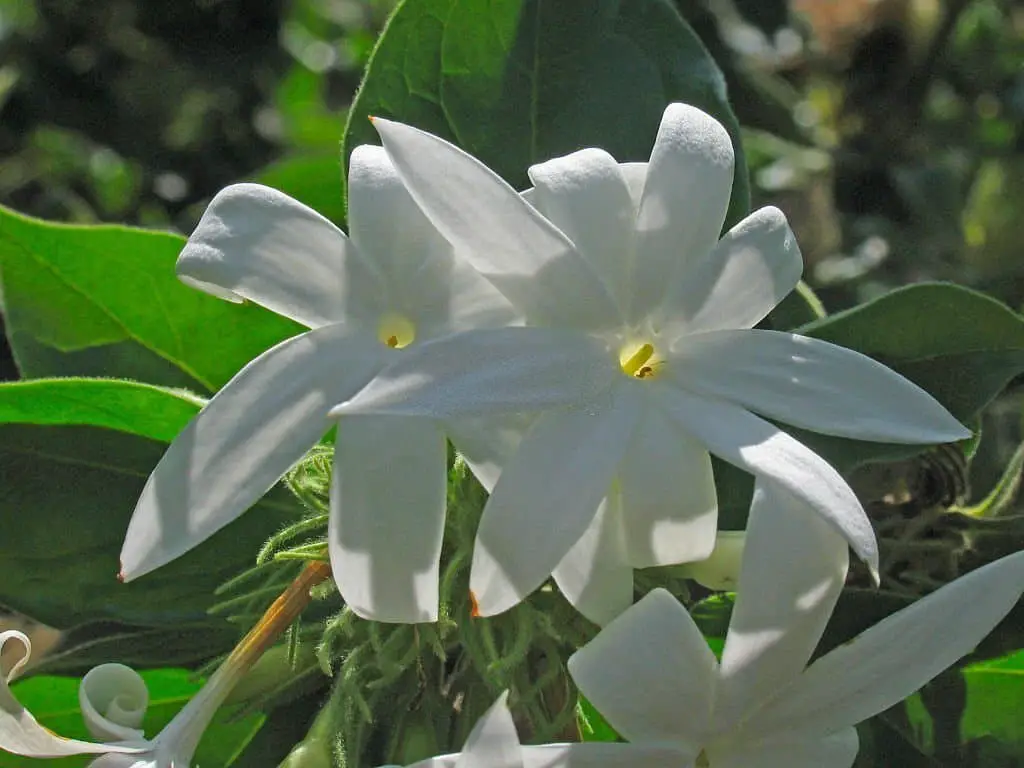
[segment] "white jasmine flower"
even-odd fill
[[[1013,554],[960,578],[888,618],[807,666],[842,588],[847,570],[847,544],[832,528],[803,509],[804,503],[780,488],[761,482],[755,494],[738,593],[720,664],[683,606],[664,590],[655,590],[621,615],[568,660],[570,672],[583,693],[621,735],[636,745],[674,746],[677,757],[666,765],[712,768],[850,768],[859,748],[854,725],[901,701],[972,649],[1011,610],[1024,589],[1024,553]]]
[[[752,330],[796,284],[803,266],[794,237],[781,211],[763,207],[719,238],[730,196],[734,150],[724,127],[696,108],[676,103],[667,108],[649,162],[620,164],[600,149],[587,149],[531,167],[532,188],[521,196],[475,159],[441,139],[406,125],[378,119],[375,123],[402,180],[428,217],[466,259],[517,307],[531,327],[467,332],[410,350],[334,413],[490,418],[509,412],[541,412],[502,472],[484,512],[473,557],[471,587],[481,615],[496,614],[516,604],[552,574],[578,608],[598,622],[607,621],[632,602],[632,568],[701,560],[712,551],[717,524],[717,505],[709,452],[757,476],[768,477],[805,501],[809,510],[832,523],[874,571],[878,547],[869,521],[851,489],[828,463],[764,417],[831,435],[890,442],[929,443],[961,439],[970,433],[922,389],[869,358],[831,344],[788,333]]]
[[[90,763],[90,768],[188,768],[203,733],[230,691],[247,669],[243,664],[226,662],[211,677],[205,685],[154,739],[148,741],[139,729],[148,703],[146,684],[136,672],[120,664],[105,664],[94,668],[83,677],[79,691],[79,699],[85,724],[99,743],[62,738],[38,723],[31,713],[22,707],[10,691],[9,684],[29,658],[31,651],[30,639],[21,632],[12,630],[0,633],[0,650],[8,641],[23,645],[24,654],[5,678],[0,678],[0,749],[13,754],[36,758],[56,758],[82,754],[100,755]]]
[[[122,578],[134,579],[185,553],[246,511],[333,426],[327,417],[329,407],[352,396],[389,362],[425,340],[472,328],[503,326],[516,318],[508,302],[454,253],[403,188],[382,148],[361,146],[351,156],[349,183],[349,236],[309,208],[275,190],[252,184],[229,186],[213,199],[177,262],[180,279],[230,301],[252,301],[311,328],[256,357],[219,391],[171,445],[147,482],[130,523],[122,551]],[[433,621],[437,617],[438,575],[446,495],[446,443],[440,427],[427,421],[375,416],[349,419],[337,433],[329,528],[330,560],[341,594],[358,615],[382,621]],[[490,438],[467,424],[462,427],[474,443],[486,446]]]

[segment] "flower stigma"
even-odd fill
[[[620,353],[620,365],[624,373],[629,376],[640,379],[648,378],[654,375],[657,362],[653,360],[654,356],[654,346],[649,343],[645,343],[636,348],[628,347]]]
[[[390,348],[401,349],[412,343],[415,339],[415,326],[410,320],[400,314],[388,313],[383,316],[379,322],[377,334],[378,340]]]

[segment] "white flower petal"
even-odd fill
[[[708,557],[714,547],[717,528],[717,497],[709,454],[703,446],[681,430],[674,421],[667,419],[653,403],[647,403],[641,421],[619,468],[619,487],[622,499],[622,516],[628,562],[635,568],[669,565],[699,560]]]
[[[753,733],[768,735],[783,729],[801,733],[828,732],[854,725],[901,701],[973,649],[1016,604],[1024,590],[1024,551],[1001,559],[965,575],[893,615],[816,661],[792,684],[779,692],[777,700],[760,712],[747,728]]]
[[[498,699],[477,722],[467,738],[463,751],[456,764],[456,768],[523,768],[520,743],[517,731],[507,704],[507,692],[504,692]]]
[[[556,744],[537,746],[526,746],[522,748],[524,768],[691,768],[696,754],[685,751],[673,745],[658,745],[590,742],[588,743]]]
[[[715,119],[695,107],[676,103],[668,106],[665,110],[648,166],[646,179],[636,221],[635,260],[633,266],[633,302],[630,319],[636,323],[661,303],[667,289],[688,275],[690,265],[710,251],[718,240],[728,207],[733,176],[734,152],[729,134]]]
[[[328,538],[333,577],[344,600],[358,616],[375,621],[411,623],[436,621],[438,608],[438,579],[446,500],[446,440],[434,421],[388,416],[356,416],[343,419],[338,426],[331,491],[331,509]]]
[[[857,732],[854,728],[846,728],[834,733],[822,736],[818,735],[804,737],[783,735],[754,742],[741,741],[727,746],[720,751],[710,751],[709,760],[713,768],[850,768],[854,763],[859,747]]]
[[[543,583],[587,528],[610,485],[615,470],[625,450],[639,410],[629,392],[611,392],[604,402],[596,401],[586,407],[554,411],[541,415],[525,436],[514,458],[507,464],[483,512],[474,548],[470,584],[480,615],[491,616],[511,608]]]
[[[349,397],[381,368],[392,350],[339,324],[316,329],[278,344],[249,363],[204,408],[175,439],[150,476],[133,513],[121,553],[123,578],[130,581],[180,556],[238,517],[260,498],[331,426],[326,414],[331,405]]]
[[[756,211],[737,224],[708,252],[694,257],[682,275],[669,286],[664,300],[654,314],[653,324],[666,338],[687,343],[685,334],[724,329],[750,328],[757,324],[796,286],[802,271],[802,261],[795,237],[781,211],[773,207],[765,207]]]
[[[624,377],[618,364],[601,343],[586,334],[537,328],[506,328],[490,330],[470,331],[416,345],[402,351],[386,369],[350,400],[332,410],[331,416],[364,413],[376,413],[449,419],[541,410],[558,406],[583,404],[599,396]]]
[[[772,697],[776,692],[803,672],[822,634],[844,584],[849,560],[847,542],[831,525],[808,509],[806,504],[770,481],[758,479],[751,508],[737,596],[721,660],[719,686],[715,706],[715,720],[717,728],[729,728]]]
[[[223,298],[226,292],[254,302],[312,328],[339,321],[365,320],[369,322],[382,311],[376,300],[381,296],[379,281],[340,229],[316,212],[275,189],[248,183],[229,186],[215,196],[177,260],[176,273],[184,282]]]
[[[522,438],[534,420],[534,416],[513,413],[501,416],[452,419],[444,421],[444,428],[448,437],[463,457],[473,473],[487,491],[491,492],[499,477],[501,470],[514,454]]]
[[[391,312],[399,313],[415,323],[417,338],[426,339],[476,327],[501,327],[514,322],[516,314],[509,302],[464,260],[455,258],[453,248],[431,223],[403,186],[385,150],[378,146],[360,145],[352,152],[349,174],[349,223],[351,240],[381,277],[383,301]]]
[[[705,640],[684,607],[665,589],[654,590],[603,629],[593,640],[571,656],[568,662],[569,671],[581,691],[617,732],[632,742],[659,742],[696,754],[708,733],[713,700],[717,663]]]
[[[589,148],[533,166],[528,171],[535,188],[527,198],[547,218],[569,237],[600,278],[623,315],[628,311],[630,270],[636,209],[619,165],[606,151]]]
[[[626,561],[623,543],[622,525],[618,494],[612,493],[602,502],[589,526],[553,571],[553,576],[560,590],[582,615],[598,625],[605,625],[631,605],[633,600],[633,569]]]
[[[820,433],[858,439],[897,443],[941,443],[970,437],[970,432],[928,393],[894,371],[864,355],[827,342],[794,334],[763,330],[738,330],[703,333],[685,337],[673,351],[671,361],[666,364],[666,375],[687,389],[736,402],[762,415]]]
[[[838,472],[814,452],[770,423],[736,405],[709,397],[700,396],[652,381],[651,391],[659,400],[666,413],[677,420],[682,427],[704,443],[710,452],[748,472],[772,480],[809,505],[815,512],[833,525],[876,575],[878,567],[878,546],[871,523],[855,494]]]
[[[9,684],[28,660],[31,650],[31,642],[27,636],[16,630],[0,631],[0,653],[9,642],[21,644],[24,653],[5,676],[0,675],[0,749],[12,754],[38,758],[55,758],[81,754],[100,754],[111,752],[139,754],[149,748],[144,744],[124,744],[118,745],[98,744],[60,737],[38,723],[31,713],[22,707],[9,688]]]
[[[140,727],[148,705],[149,693],[145,682],[137,672],[123,664],[107,663],[90,669],[82,678],[79,688],[79,700],[84,722],[93,737],[105,741],[144,741],[144,734]]]
[[[485,165],[446,141],[410,126],[378,118],[372,120],[407,189],[439,231],[454,245],[461,258],[465,258],[534,324],[591,330],[606,328],[618,318],[614,303],[591,266],[577,253],[572,242]]]

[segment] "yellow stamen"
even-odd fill
[[[651,358],[654,353],[653,345],[646,343],[641,346],[627,359],[621,362],[621,366],[624,373],[631,376],[635,376],[639,378],[644,378],[652,373],[652,367],[645,365]]]
[[[403,348],[414,342],[416,334],[414,324],[405,316],[395,313],[388,313],[381,317],[378,326],[378,340],[390,348],[399,349]]]

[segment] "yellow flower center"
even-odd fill
[[[379,323],[377,335],[380,342],[391,348],[401,349],[412,343],[415,339],[415,326],[410,320],[400,314],[388,313],[382,317]]]
[[[655,352],[653,345],[649,343],[644,343],[638,346],[627,346],[620,354],[620,366],[625,374],[640,379],[648,378],[654,375],[657,362],[654,358]]]

